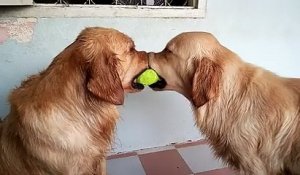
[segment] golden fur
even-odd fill
[[[47,69],[36,75],[31,76],[10,93],[9,100],[11,107],[10,112],[0,126],[1,145],[0,150],[0,175],[43,175],[47,174],[60,175],[105,175],[105,156],[110,147],[119,115],[115,105],[123,104],[124,92],[136,92],[131,86],[131,82],[134,77],[147,67],[147,53],[135,51],[133,41],[127,36],[116,30],[96,27],[83,30],[74,42],[58,55]]]
[[[285,78],[281,77],[261,68],[244,62],[234,53],[220,44],[215,37],[208,33],[200,32],[190,32],[180,34],[171,40],[163,51],[159,53],[149,53],[149,59],[150,66],[158,72],[158,74],[166,80],[167,85],[163,90],[173,90],[182,94],[192,102],[195,113],[196,124],[207,138],[217,156],[244,175],[284,175],[291,174],[295,175],[300,174],[300,79]]]

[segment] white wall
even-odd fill
[[[38,19],[34,29],[32,41],[25,43],[19,43],[13,40],[8,40],[0,45],[0,114],[5,115],[8,111],[8,106],[5,99],[10,89],[19,83],[26,75],[34,73],[48,65],[53,57],[73,40],[81,29],[86,26],[103,26],[116,28],[132,37],[135,41],[138,49],[149,51],[160,51],[169,39],[182,32],[199,30],[211,32],[226,46],[237,53],[247,61],[264,67],[282,76],[300,77],[300,5],[300,0],[268,0],[260,1],[232,0],[228,1],[208,0],[207,15],[206,19],[182,19],[134,18],[102,18],[80,19],[48,18]],[[195,140],[202,137],[194,126],[193,117],[187,100],[180,95],[173,92],[155,92],[148,89],[138,94],[131,94],[127,96],[125,105],[120,108],[122,118],[118,125],[114,151],[122,152],[165,145],[175,142],[184,142],[188,140]]]

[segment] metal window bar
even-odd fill
[[[190,5],[189,0],[112,0],[111,4],[114,5],[127,5],[146,6],[193,6],[193,4],[191,4]],[[74,4],[74,0],[53,0],[57,2],[55,2],[48,0],[35,0],[35,3],[47,3],[62,4],[67,6],[70,4]],[[90,5],[95,5],[108,4],[106,3],[102,3],[96,0],[82,0],[81,3],[77,3],[80,1],[76,1],[75,4]]]

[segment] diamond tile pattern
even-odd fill
[[[225,167],[219,160],[215,159],[209,147],[205,141],[201,140],[200,141],[157,148],[144,150],[128,153],[122,154],[112,155],[108,157],[107,167],[108,175],[235,175],[234,171],[230,169]]]

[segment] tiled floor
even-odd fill
[[[205,141],[198,141],[189,143],[174,145],[163,147],[151,149],[142,150],[134,152],[122,154],[112,155],[108,157],[108,175],[234,175],[233,171],[223,166],[221,162],[215,159],[209,147]]]

